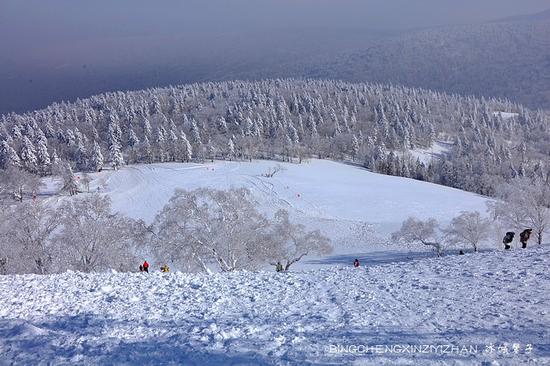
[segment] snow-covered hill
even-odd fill
[[[92,191],[100,187],[100,192],[108,194],[112,198],[114,210],[150,222],[168,201],[176,188],[192,189],[203,187],[226,189],[233,186],[249,188],[254,194],[262,210],[272,212],[280,208],[287,208],[296,220],[304,223],[311,229],[318,228],[332,239],[335,249],[332,257],[324,262],[316,260],[316,264],[337,262],[341,259],[351,263],[349,258],[379,249],[388,250],[386,243],[389,233],[397,229],[403,221],[410,216],[426,219],[432,216],[445,224],[462,211],[480,211],[484,214],[486,198],[470,193],[442,186],[414,180],[371,173],[363,168],[324,160],[312,160],[302,164],[277,163],[270,161],[238,162],[219,161],[214,163],[196,164],[173,163],[129,166],[115,172],[105,171],[94,175],[95,179],[92,183]],[[278,164],[285,168],[272,178],[261,176]]]
[[[407,263],[379,265],[367,268],[334,267],[302,272],[281,274],[272,272],[219,274],[209,275],[174,273],[81,274],[71,272],[47,276],[0,276],[0,286],[3,300],[0,309],[0,364],[33,365],[115,364],[130,365],[343,365],[493,365],[550,365],[550,310],[547,303],[550,290],[549,260],[550,248],[541,247],[531,249],[472,254],[418,260]]]

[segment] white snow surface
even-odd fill
[[[435,160],[442,158],[444,154],[448,153],[451,149],[453,144],[452,142],[440,141],[435,141],[431,147],[427,149],[423,148],[416,148],[408,151],[413,157],[419,159],[423,163],[427,165],[433,160]]]
[[[349,365],[550,365],[550,309],[548,305],[550,290],[550,247],[543,246],[524,250],[498,251],[379,265],[358,269],[335,266],[296,273],[248,272],[209,275],[174,273],[121,273],[87,274],[70,272],[46,276],[30,275],[0,276],[0,289],[3,300],[0,309],[0,365],[9,365]],[[360,350],[379,345],[383,352],[359,353],[334,353],[337,348],[355,346]],[[410,346],[430,345],[432,353],[411,353]]]
[[[423,219],[434,217],[444,225],[462,211],[474,211],[485,212],[487,198],[460,190],[415,180],[372,173],[360,167],[324,160],[311,160],[301,164],[279,163],[271,161],[236,162],[219,161],[201,164],[171,163],[127,166],[117,171],[105,171],[93,175],[92,189],[110,195],[114,210],[150,223],[178,188],[191,190],[202,187],[225,189],[232,187],[245,187],[250,189],[257,200],[262,211],[272,213],[281,208],[289,209],[295,221],[304,223],[309,229],[318,229],[331,238],[335,247],[334,254],[360,253],[386,247],[389,234],[399,228],[403,220],[412,215]],[[271,179],[261,176],[278,164],[285,168]]]
[[[516,117],[520,114],[516,113],[510,112],[499,111],[497,111],[492,113],[496,116],[500,115],[503,119],[508,119]]]

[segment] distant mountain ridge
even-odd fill
[[[550,7],[549,9],[536,13],[507,17],[496,20],[492,22],[504,22],[527,21],[550,20]]]

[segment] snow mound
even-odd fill
[[[47,276],[0,276],[0,289],[4,298],[0,313],[0,352],[2,364],[91,364],[280,365],[334,364],[451,365],[489,364],[512,365],[526,364],[545,365],[550,363],[550,311],[548,307],[550,247],[540,247],[521,250],[480,253],[380,265],[367,268],[333,267],[295,273],[245,272],[212,275],[173,273],[84,274],[71,272]],[[407,345],[435,347],[414,352]]]

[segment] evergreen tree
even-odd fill
[[[360,150],[359,143],[359,142],[356,136],[354,135],[353,134],[352,141],[352,160],[355,161],[359,153],[359,148]]]
[[[40,172],[44,174],[48,173],[50,170],[51,160],[50,155],[48,151],[46,136],[42,136],[38,141],[36,150],[37,152],[37,162]]]
[[[235,155],[235,151],[234,136],[233,136],[229,139],[228,143],[228,147],[227,158],[231,161],[234,159]]]
[[[3,141],[0,145],[0,168],[5,169],[11,166],[17,167],[21,167],[22,165],[21,161],[16,151],[9,145],[7,141]]]
[[[186,162],[190,162],[192,158],[193,154],[192,147],[190,143],[187,138],[186,134],[182,131],[180,137],[182,148],[182,161]]]
[[[113,169],[117,170],[118,168],[124,164],[124,160],[121,151],[119,143],[115,141],[113,141],[109,147],[110,158],[111,164],[112,162]]]
[[[91,159],[92,169],[96,171],[101,171],[103,167],[104,161],[100,146],[99,145],[95,140],[94,142],[93,149]]]
[[[33,144],[27,136],[24,136],[20,155],[22,164],[28,171],[33,172],[37,172],[37,166],[38,162],[36,156],[36,151]]]

